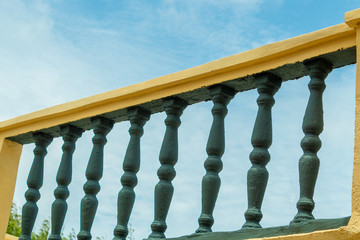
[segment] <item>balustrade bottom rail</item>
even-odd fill
[[[188,239],[197,240],[217,240],[221,239],[232,240],[241,240],[258,238],[271,237],[284,236],[296,234],[309,233],[316,231],[323,230],[327,230],[336,229],[347,225],[349,221],[350,217],[343,217],[345,218],[331,219],[319,219],[309,220],[308,222],[300,224],[295,224],[284,226],[265,228],[251,228],[243,229],[231,232],[217,232],[198,234],[194,234],[186,236],[173,238],[167,238],[167,240],[184,240]]]

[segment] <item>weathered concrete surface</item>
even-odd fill
[[[277,236],[294,234],[303,233],[307,233],[315,231],[323,230],[334,229],[347,225],[349,221],[350,217],[344,217],[346,218],[330,219],[321,219],[311,220],[306,223],[302,224],[296,224],[285,226],[275,227],[260,229],[244,229],[236,231],[230,232],[220,232],[197,234],[192,234],[192,235],[175,238],[166,238],[169,240],[184,240],[188,239],[195,240],[238,240]]]

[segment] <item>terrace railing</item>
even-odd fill
[[[280,235],[270,231],[258,231],[262,217],[261,207],[268,180],[268,173],[266,166],[270,159],[269,148],[272,142],[272,127],[271,110],[274,104],[274,96],[281,86],[282,82],[306,76],[310,77],[309,88],[310,94],[303,122],[304,137],[301,142],[301,147],[304,152],[299,161],[300,198],[297,203],[298,212],[289,225],[289,235],[277,237],[280,239],[360,239],[360,103],[360,68],[357,66],[356,93],[355,142],[352,199],[352,216],[333,229],[327,230],[313,228],[312,232],[299,235],[291,231],[292,226],[303,226],[297,224],[315,221],[312,212],[314,208],[313,198],[320,161],[317,155],[321,145],[319,137],[323,129],[322,94],[325,88],[325,79],[332,69],[359,62],[360,30],[360,9],[346,13],[344,23],[311,33],[271,44],[196,67],[138,84],[46,109],[5,121],[0,123],[0,183],[1,190],[0,201],[0,239],[4,239],[12,201],[20,156],[23,144],[35,143],[33,163],[27,179],[28,189],[25,194],[26,202],[22,209],[22,227],[21,240],[30,240],[38,210],[37,203],[40,197],[40,189],[43,183],[44,161],[48,147],[54,138],[62,137],[64,142],[62,147],[63,153],[56,178],[58,185],[54,192],[55,200],[51,207],[51,240],[59,240],[67,209],[68,188],[72,175],[72,158],[77,140],[84,131],[93,130],[93,147],[86,171],[87,180],[83,187],[85,195],[81,201],[81,226],[77,238],[81,240],[91,239],[91,230],[98,204],[97,195],[100,190],[99,182],[103,173],[103,153],[107,135],[116,123],[123,121],[130,121],[130,139],[123,164],[124,173],[121,178],[122,188],[118,196],[118,221],[114,225],[114,239],[125,239],[128,233],[128,223],[135,200],[134,188],[137,184],[137,175],[140,165],[140,139],[143,134],[143,127],[153,113],[165,111],[166,115],[165,123],[166,129],[160,151],[160,167],[158,171],[159,182],[155,187],[154,221],[151,225],[152,232],[148,239],[165,238],[167,213],[170,207],[174,189],[172,182],[175,176],[175,166],[178,155],[178,130],[182,113],[185,108],[202,101],[212,100],[213,104],[212,112],[213,118],[206,149],[208,156],[204,164],[206,171],[202,181],[202,210],[194,239],[242,239],[250,237],[263,237]],[[253,149],[250,155],[251,166],[247,176],[248,204],[242,229],[231,235],[212,234],[213,214],[220,187],[219,173],[223,165],[221,158],[225,150],[224,119],[228,112],[227,105],[238,94],[255,88],[258,92],[258,111],[251,140]]]

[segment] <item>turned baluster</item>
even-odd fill
[[[91,240],[91,233],[90,233],[93,221],[97,210],[98,202],[96,195],[100,190],[99,180],[101,179],[103,172],[103,158],[104,146],[107,141],[106,136],[111,130],[113,126],[113,121],[109,119],[102,117],[96,117],[91,119],[91,122],[94,133],[94,136],[92,140],[93,144],[93,148],[90,157],[87,167],[86,172],[86,176],[87,180],[83,187],[85,195],[81,201],[81,210],[80,231],[77,236],[79,240]]]
[[[213,213],[221,182],[221,180],[218,174],[222,169],[223,165],[221,160],[225,147],[225,131],[224,120],[227,113],[227,105],[235,94],[234,90],[228,87],[219,85],[209,88],[212,99],[214,105],[212,109],[213,120],[208,140],[206,149],[208,156],[204,164],[206,171],[206,173],[202,180],[202,212],[198,220],[199,224],[199,228],[195,231],[198,233],[211,232],[211,228],[214,222]]]
[[[123,187],[120,191],[118,195],[118,209],[117,224],[114,230],[114,240],[125,240],[128,234],[128,226],[129,219],[134,203],[135,199],[135,195],[134,188],[137,184],[137,178],[136,174],[139,170],[140,164],[140,139],[143,134],[143,127],[145,123],[149,120],[150,116],[150,112],[146,110],[139,108],[134,108],[127,111],[130,119],[131,126],[129,130],[130,136],[130,140],[127,149],[123,164],[124,173],[121,178],[121,182]]]
[[[298,212],[291,223],[297,223],[309,220],[315,218],[312,214],[315,204],[313,199],[314,191],[318,173],[320,161],[317,154],[321,146],[321,141],[319,136],[323,130],[323,111],[322,96],[326,86],[324,81],[328,74],[332,69],[332,63],[322,59],[317,59],[305,63],[305,64],[309,71],[309,75],[311,79],[308,85],[310,91],[310,95],[304,116],[302,128],[305,135],[301,142],[301,147],[304,152],[299,161],[300,198],[297,203]]]
[[[61,240],[61,228],[62,228],[67,210],[67,205],[66,200],[69,195],[68,185],[70,184],[72,176],[72,160],[73,154],[75,150],[75,143],[79,137],[81,137],[83,130],[74,126],[70,125],[65,125],[60,128],[60,132],[64,142],[62,148],[63,152],[59,168],[57,173],[56,180],[58,185],[54,192],[55,198],[56,198],[52,205],[51,220],[51,234],[48,240]]]
[[[165,121],[166,126],[166,130],[161,148],[159,159],[160,159],[161,166],[157,173],[160,181],[155,188],[155,214],[153,223],[151,225],[152,232],[149,236],[149,238],[165,238],[164,233],[167,227],[166,223],[166,219],[174,190],[171,182],[174,178],[176,174],[174,167],[178,158],[178,128],[181,124],[180,117],[187,104],[179,98],[170,98],[165,100],[163,104],[167,117]]]
[[[270,155],[267,149],[271,146],[272,140],[272,124],[271,109],[275,102],[273,95],[277,92],[281,85],[281,79],[274,75],[265,73],[258,76],[255,79],[259,96],[257,100],[258,107],[258,111],[252,135],[251,141],[253,148],[254,148],[249,157],[252,165],[248,172],[247,177],[248,204],[248,208],[245,214],[246,221],[242,228],[261,228],[260,221],[262,217],[261,207],[268,179],[268,172],[266,168],[267,163],[270,161]]]
[[[40,194],[39,190],[42,186],[43,182],[44,166],[44,159],[47,153],[46,147],[52,142],[53,137],[44,133],[38,132],[33,134],[33,139],[36,146],[34,150],[34,158],[29,174],[27,181],[28,189],[25,194],[26,202],[22,209],[22,226],[21,235],[19,240],[31,240],[31,234],[37,216],[38,210],[37,202],[40,198]]]

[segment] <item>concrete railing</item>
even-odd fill
[[[319,136],[323,128],[322,109],[322,93],[325,87],[324,80],[331,70],[358,62],[360,39],[360,9],[345,13],[345,23],[304,35],[271,44],[196,67],[138,84],[56,106],[8,120],[0,123],[0,185],[1,189],[0,202],[0,239],[4,239],[13,197],[18,166],[23,144],[35,143],[34,160],[28,179],[28,189],[25,195],[27,202],[23,207],[22,218],[22,235],[19,239],[29,239],[37,214],[37,202],[40,196],[39,190],[43,182],[43,163],[47,147],[54,138],[61,136],[64,140],[62,158],[57,177],[58,186],[55,191],[56,199],[52,206],[52,226],[50,239],[60,239],[60,234],[67,208],[66,198],[70,195],[67,187],[71,180],[71,163],[76,141],[84,131],[94,130],[93,147],[86,172],[87,181],[84,185],[85,195],[81,202],[81,228],[77,239],[91,239],[91,228],[98,203],[96,195],[100,190],[99,180],[102,176],[103,160],[103,148],[106,143],[106,136],[115,124],[122,121],[130,121],[130,139],[124,161],[124,174],[121,180],[123,187],[119,193],[118,204],[118,220],[114,232],[115,239],[125,239],[127,234],[127,225],[135,199],[134,190],[140,163],[140,139],[143,133],[143,127],[153,113],[165,111],[167,116],[165,120],[166,130],[160,153],[161,166],[158,171],[159,182],[155,187],[155,215],[149,238],[165,238],[166,218],[171,202],[173,190],[172,181],[175,176],[175,164],[177,160],[177,133],[182,112],[185,108],[202,101],[212,100],[214,104],[212,111],[213,119],[207,146],[208,157],[205,162],[206,173],[202,183],[202,212],[199,218],[199,226],[193,238],[204,239],[238,239],[252,237],[279,236],[275,239],[360,239],[360,233],[360,146],[359,67],[357,70],[356,91],[355,141],[352,196],[352,212],[350,220],[344,218],[339,223],[328,222],[332,227],[318,228],[314,227],[317,223],[312,214],[314,207],[313,196],[319,161],[316,154],[320,147]],[[271,109],[274,104],[273,97],[280,87],[282,82],[299,78],[305,76],[310,76],[309,86],[310,96],[303,122],[304,137],[301,144],[304,154],[300,159],[300,198],[297,204],[298,212],[289,226],[285,236],[280,236],[278,232],[271,230],[258,231],[262,217],[261,206],[267,183],[267,174],[266,165],[270,157],[268,150],[272,141]],[[250,155],[252,166],[248,173],[248,209],[245,213],[245,223],[242,230],[226,236],[219,233],[210,233],[214,220],[212,213],[215,207],[221,179],[218,174],[222,168],[221,158],[224,151],[224,119],[227,113],[227,105],[238,93],[257,88],[259,95],[257,102],[259,108],[251,141],[254,148]],[[295,234],[299,227],[310,233]]]

